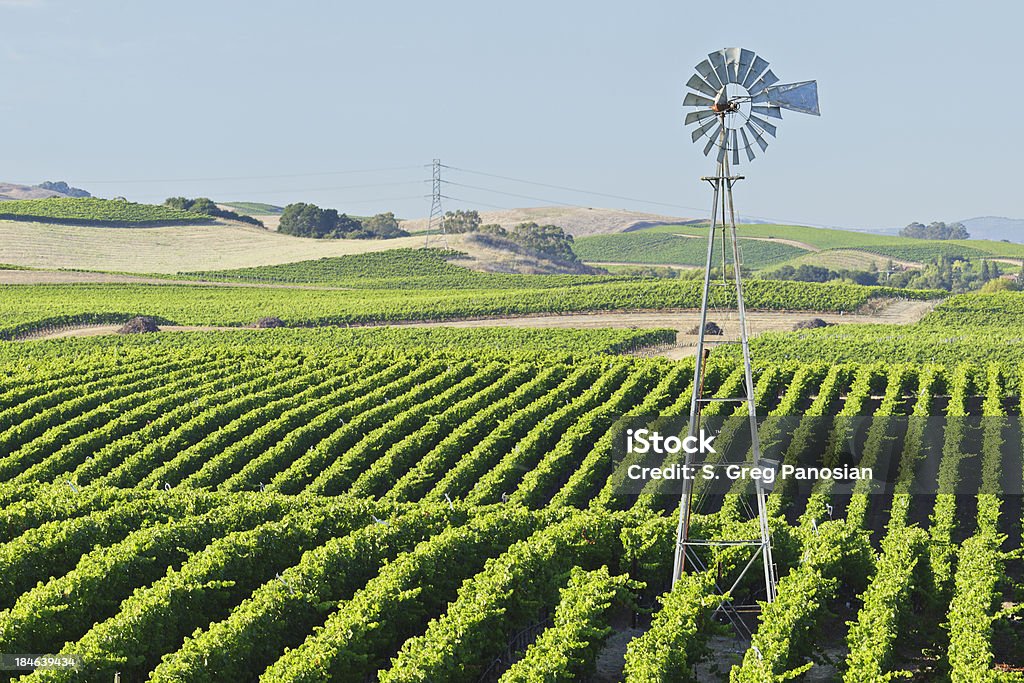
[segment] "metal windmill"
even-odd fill
[[[700,433],[703,408],[713,401],[734,401],[745,404],[749,421],[752,467],[764,467],[758,429],[743,293],[742,262],[736,227],[732,188],[744,176],[732,175],[729,164],[739,165],[742,151],[747,161],[753,161],[755,146],[763,152],[767,149],[767,136],[775,137],[777,129],[767,118],[782,119],[782,109],[819,115],[816,81],[781,84],[764,59],[747,49],[726,48],[709,54],[686,84],[692,91],[685,96],[683,105],[694,109],[685,116],[685,124],[695,126],[691,136],[694,142],[707,138],[703,151],[706,156],[716,148],[716,175],[701,178],[713,187],[713,205],[709,230],[688,434]],[[752,555],[730,590],[734,590],[760,554],[763,566],[766,600],[771,603],[775,597],[776,578],[766,504],[766,487],[755,478],[756,514],[759,520],[760,537],[753,539],[699,539],[691,536],[690,522],[695,506],[693,479],[684,478],[673,573],[673,585],[688,568],[706,569],[697,551],[712,546],[750,546]],[[744,372],[743,395],[736,398],[709,398],[704,396],[703,380],[711,343],[732,343],[705,339],[711,288],[716,286],[734,290],[740,332],[738,342],[742,348]],[[716,234],[721,230],[722,282],[712,282],[713,256]],[[695,456],[687,455],[685,465],[692,468]],[[742,634],[741,624],[726,612]]]

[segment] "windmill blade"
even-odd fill
[[[726,48],[724,51],[725,61],[727,68],[729,82],[738,84],[737,71],[741,55],[741,48]]]
[[[751,114],[748,123],[753,123],[758,128],[768,133],[773,137],[776,137],[777,130],[775,126],[762,119],[755,115]]]
[[[751,111],[777,119],[782,119],[781,111],[779,106],[759,106],[755,105],[751,107]]]
[[[722,87],[722,84],[709,60],[706,59],[695,67],[698,74],[716,91]]]
[[[749,90],[756,81],[765,71],[768,67],[769,63],[759,56],[755,55],[754,60],[749,69],[741,84],[744,88]]]
[[[760,148],[762,152],[765,152],[767,148],[767,141],[764,140],[759,130],[758,130],[749,122],[745,124],[745,128],[749,131]]]
[[[693,131],[692,136],[692,142],[696,142],[700,137],[704,135],[716,125],[717,121],[713,119],[708,121]]]
[[[753,152],[751,144],[746,133],[745,127],[738,130],[739,131],[743,141],[743,147],[748,159],[748,162],[752,162],[754,160],[755,156]]]
[[[730,131],[732,156],[734,165],[739,165],[740,163],[739,150],[737,142],[737,133],[735,129]]]
[[[716,115],[712,110],[698,110],[687,114],[684,121],[684,125],[689,125],[703,120],[709,117],[712,117]]]
[[[717,140],[720,135],[721,131],[721,124],[719,124],[719,128],[713,136],[709,136],[709,139],[704,148],[703,153],[706,157],[708,155],[712,147],[715,146]]]
[[[752,51],[745,49],[741,49],[739,61],[736,67],[736,83],[742,84],[756,55]]]
[[[693,93],[688,93],[683,100],[683,106],[688,106],[711,107],[713,104],[713,100],[708,98],[697,95]]]
[[[709,53],[708,57],[715,71],[723,85],[730,82],[729,73],[729,69],[725,60],[725,49]]]
[[[717,162],[722,163],[725,158],[727,154],[727,146],[719,146],[717,157]]]
[[[713,97],[717,94],[718,91],[707,83],[698,75],[694,74],[686,83],[687,87]]]
[[[753,84],[749,90],[749,95],[754,96],[763,92],[770,86],[779,81],[778,77],[769,69]]]
[[[775,106],[803,113],[820,116],[818,101],[816,81],[805,81],[796,83],[770,86],[766,90],[769,102]]]

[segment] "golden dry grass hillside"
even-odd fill
[[[622,232],[642,226],[683,223],[691,219],[626,210],[574,206],[572,207],[538,207],[479,212],[483,224],[498,224],[508,228],[520,223],[529,222],[556,225],[575,237]],[[427,218],[420,218],[401,221],[401,227],[410,232],[424,231],[427,226]]]
[[[149,228],[120,228],[71,226],[0,220],[0,263],[37,268],[98,270],[145,273],[175,273],[185,271],[222,269],[286,263],[304,260],[406,247],[423,246],[423,236],[384,240],[322,240],[294,237],[239,223]]]

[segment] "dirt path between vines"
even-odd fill
[[[640,354],[679,358],[694,355],[697,335],[687,333],[699,324],[699,311],[693,310],[673,311],[615,312],[578,313],[562,315],[536,315],[439,322],[420,322],[402,323],[397,326],[474,328],[482,327],[561,328],[593,329],[602,328],[667,328],[678,330],[676,343],[642,350]],[[796,322],[819,318],[831,324],[911,324],[918,321],[935,306],[937,302],[901,300],[890,300],[874,313],[747,311],[747,318],[751,337],[769,331],[789,331]],[[22,340],[51,339],[70,337],[86,337],[115,334],[120,325],[86,325],[57,330],[44,334],[28,336]],[[717,341],[734,339],[738,334],[738,320],[735,311],[708,316],[724,330],[724,337],[716,337]],[[252,328],[218,326],[168,326],[160,326],[163,332],[243,330]]]

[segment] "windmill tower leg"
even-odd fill
[[[732,187],[742,176],[731,176],[729,162],[729,137],[723,114],[719,159],[714,176],[703,178],[713,187],[713,208],[709,229],[692,391],[688,435],[697,435],[701,429],[703,408],[711,399],[705,398],[703,383],[710,344],[724,342],[711,342],[705,337],[712,287],[717,286],[733,290],[740,329],[739,342],[742,349],[744,375],[742,396],[731,400],[745,404],[749,424],[752,461],[746,464],[761,467],[761,454],[742,280],[742,262],[735,221]],[[673,585],[687,570],[705,570],[698,549],[743,545],[749,546],[753,554],[731,587],[718,586],[720,592],[734,589],[748,572],[753,569],[759,555],[763,567],[766,602],[774,601],[776,580],[767,510],[766,492],[760,479],[754,479],[759,534],[757,539],[699,539],[691,535],[691,521],[695,508],[693,478],[683,478],[673,571]],[[721,282],[711,282],[715,239],[720,228],[723,239],[723,264],[732,266],[732,279],[725,271]],[[749,637],[749,632],[731,606],[723,602],[719,608],[732,622],[742,637]],[[687,454],[684,464],[687,472],[694,472],[696,455]],[[727,241],[732,263],[725,263]]]

